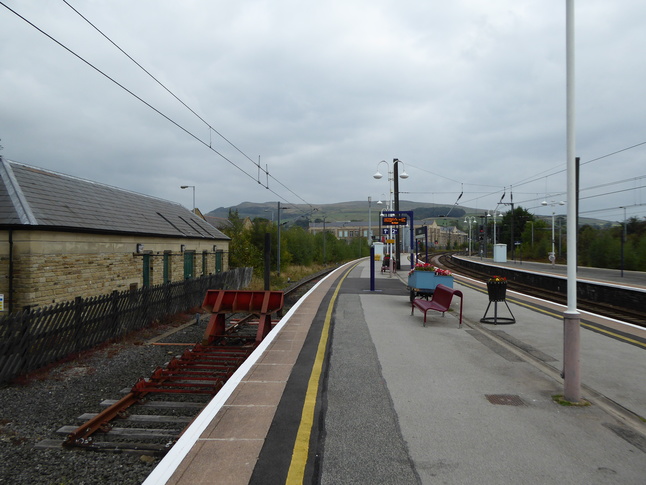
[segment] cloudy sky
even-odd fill
[[[387,198],[393,158],[400,159],[409,178],[400,182],[401,199],[453,205],[462,192],[460,204],[492,211],[502,196],[540,215],[552,212],[540,202],[565,200],[566,164],[565,0],[338,0],[322,1],[290,0],[188,1],[144,0],[0,0],[0,153],[8,159],[174,201],[192,208],[192,190],[180,190],[180,185],[195,185],[196,205],[205,212],[247,201],[313,205],[345,201]],[[642,0],[576,0],[576,153],[581,159],[581,215],[622,221],[624,206],[628,216],[646,216],[646,3]],[[372,177],[378,168],[385,176],[379,181]]]

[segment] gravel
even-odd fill
[[[131,387],[141,377],[149,377],[157,367],[162,366],[178,353],[177,347],[148,345],[167,333],[173,333],[160,341],[179,342],[200,342],[209,316],[204,314],[196,325],[196,314],[179,315],[174,322],[144,330],[120,342],[108,344],[84,353],[71,360],[40,371],[0,388],[0,484],[28,484],[65,485],[88,484],[140,484],[149,475],[161,458],[123,453],[96,452],[73,449],[36,449],[35,445],[45,439],[63,440],[65,436],[55,432],[63,426],[83,424],[77,419],[81,414],[101,412],[100,402],[106,399],[119,399],[123,396],[122,389]],[[300,288],[285,301],[284,312],[313,285],[314,281],[310,285]]]
[[[180,329],[169,338],[174,342],[199,342],[207,322],[203,317],[198,325],[181,326],[190,319],[195,323],[195,317],[186,316],[176,322],[140,332],[124,341],[103,346],[83,354],[72,360],[42,371],[0,388],[0,484],[139,484],[146,478],[160,459],[149,456],[61,449],[35,449],[34,445],[44,439],[63,440],[64,436],[55,432],[64,425],[81,425],[77,417],[84,413],[101,411],[100,402],[106,399],[120,399],[122,388],[131,387],[140,377],[149,377],[154,369],[163,365],[178,352],[176,347],[145,345],[154,337],[174,329]]]

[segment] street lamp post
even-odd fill
[[[323,216],[323,264],[325,268],[326,266],[326,217],[328,216]]]
[[[195,186],[193,185],[184,185],[179,187],[182,189],[192,188],[193,192],[193,213],[195,213],[196,206],[195,203]]]
[[[386,253],[381,256],[385,258],[386,254],[389,256],[389,262],[390,260],[389,268],[390,276],[392,276],[392,269],[393,271],[392,262],[392,244],[388,241],[392,239],[392,226],[389,226],[388,231],[388,236],[386,239]],[[379,214],[379,224],[380,240],[383,240],[381,233],[382,233],[382,227],[381,223],[384,215],[384,211],[382,207]],[[391,202],[387,200],[386,205],[386,212],[391,211]],[[380,199],[377,203],[379,205],[383,205],[383,203]]]
[[[394,182],[394,210],[397,214],[400,210],[399,205],[399,185],[398,178],[407,179],[408,175],[404,169],[400,175],[398,172],[398,165],[404,163],[396,158],[393,161],[393,171],[388,173],[388,180]],[[400,257],[400,235],[398,230],[395,239],[396,240],[395,257],[397,270],[401,268]],[[381,179],[383,176],[377,168],[377,172],[372,176],[376,179]],[[384,159],[378,163],[378,168],[381,163],[387,163]],[[390,194],[393,195],[392,189]]]
[[[496,226],[497,216],[498,216],[502,215],[496,211],[494,211],[493,216],[494,226],[493,237],[493,241],[494,247],[496,246],[497,242],[497,233]]]
[[[494,235],[493,240],[494,238],[494,245],[495,243],[495,211],[494,214]],[[492,217],[490,213],[488,212],[487,211],[485,220],[486,222],[486,219]],[[488,232],[488,226],[486,230],[485,229],[485,234],[489,233]],[[487,251],[485,245],[485,252]],[[486,253],[485,256],[486,258]],[[492,251],[493,253],[493,250]]]
[[[281,210],[284,210],[285,208],[281,206],[280,200],[277,203],[277,276],[280,277],[281,267]],[[271,221],[273,227],[274,219],[274,210],[270,209],[265,209],[264,212],[271,212]]]
[[[277,276],[280,277],[281,267],[281,210],[282,210],[280,200],[277,203]],[[273,218],[273,212],[272,215]]]
[[[474,216],[466,216],[464,222],[469,224],[468,225],[469,238],[468,245],[468,255],[471,256],[472,252],[472,223],[476,223],[476,217]]]
[[[379,215],[379,241],[383,243],[382,227],[381,225],[382,221],[381,217],[382,217],[383,208],[380,208]],[[385,203],[381,201],[383,200],[381,199],[385,200],[386,198],[384,193],[381,194],[382,197],[378,200],[376,204],[379,206],[381,206]],[[391,210],[390,209],[387,205],[387,210]]]
[[[549,258],[553,266],[554,266],[556,258],[555,249],[555,211],[554,207],[557,205],[563,205],[566,203],[563,201],[556,202],[551,200],[550,203],[544,200],[541,204],[544,206],[550,205],[552,208],[551,227],[552,237],[551,248],[551,252]]]
[[[626,208],[624,205],[619,208],[623,209],[624,215],[621,243],[621,277],[625,276],[624,275],[624,264],[625,260],[624,255],[624,247],[626,240],[627,233]]]

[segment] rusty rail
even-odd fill
[[[281,310],[284,303],[284,293],[276,291],[208,290],[202,306],[212,313],[203,338],[203,343],[199,343],[171,360],[165,368],[158,367],[149,378],[142,378],[134,385],[128,394],[68,434],[62,445],[66,447],[93,447],[95,433],[108,432],[113,428],[112,422],[116,419],[127,417],[129,408],[136,404],[145,403],[147,395],[156,394],[197,394],[214,396],[269,332],[272,324],[271,315]],[[242,324],[239,322],[226,328],[225,322],[227,315],[249,313],[249,317],[257,317],[257,322],[247,321],[246,325],[252,329],[257,325],[255,334],[240,332]],[[138,448],[145,448],[162,452],[164,447],[156,446],[137,445]]]

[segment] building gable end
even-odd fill
[[[23,225],[37,225],[38,223],[20,186],[16,179],[11,166],[4,158],[0,156],[0,179],[4,184],[8,195],[8,199],[17,218],[19,223]]]

